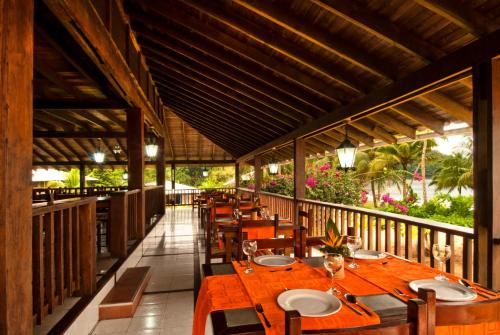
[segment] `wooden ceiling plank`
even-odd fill
[[[331,99],[332,102],[342,98],[338,96],[337,89],[325,84],[323,81],[307,73],[294,68],[272,57],[249,44],[236,39],[226,32],[216,29],[212,26],[205,23],[197,18],[187,15],[175,6],[168,6],[162,3],[147,4],[150,2],[140,1],[131,9],[131,15],[142,11],[139,5],[143,6],[147,6],[148,11],[153,12],[165,19],[172,20],[205,38],[207,40],[218,45],[218,47],[204,48],[204,51],[224,61],[240,67],[245,66],[251,73],[256,65],[241,63],[234,64],[234,58],[224,50],[228,50],[253,63],[255,63],[273,72],[278,76],[290,82],[288,86],[290,90],[295,90],[293,85],[297,85],[308,90],[305,92],[299,89],[295,95],[299,96],[307,94],[309,92],[320,95],[325,99]],[[200,48],[200,42],[195,45]],[[286,86],[286,84],[280,85],[277,86]],[[148,21],[153,19],[148,17]]]
[[[375,138],[383,141],[389,144],[393,144],[397,143],[397,139],[393,135],[389,133],[381,127],[377,125],[372,124],[365,119],[354,122],[350,123],[350,127],[351,126]]]
[[[48,150],[42,145],[37,141],[35,139],[33,143],[34,150],[40,151],[46,154],[45,155],[45,156],[50,158],[54,161],[58,161],[59,159],[59,158],[55,156]],[[45,162],[47,162],[46,160]]]
[[[268,1],[242,0],[233,0],[232,2],[260,16],[314,44],[335,55],[342,58],[366,71],[383,78],[394,78],[395,74],[389,71],[390,67],[378,60],[372,55],[367,54],[365,50],[358,49],[351,44],[341,40],[338,35],[334,38],[323,29],[313,27],[311,23],[305,23],[303,19],[297,18],[292,11],[281,6],[277,6]]]
[[[51,145],[44,139],[36,139],[37,146],[56,161],[60,161],[61,159],[62,158],[68,160],[65,156]],[[51,151],[51,149],[55,151],[55,153]]]
[[[122,129],[119,130],[127,131],[126,130],[126,120],[124,120],[120,119],[117,115],[114,114],[114,112],[109,112],[105,113],[100,110],[94,110],[94,114],[100,115],[108,119]]]
[[[416,3],[429,10],[443,17],[469,32],[475,36],[479,37],[492,32],[500,28],[499,24],[482,15],[465,3],[448,0],[415,0]]]
[[[66,117],[63,117],[60,115],[53,114],[49,112],[43,111],[36,111],[38,112],[34,112],[35,118],[36,119],[41,119],[47,122],[49,122],[53,123],[66,131],[73,131],[77,129],[77,127],[85,129],[79,121],[77,122],[79,123],[74,122]]]
[[[156,54],[148,48],[144,48],[144,53],[149,59],[162,64],[177,64],[172,66],[174,66],[182,70],[187,71],[198,76],[199,80],[203,80],[207,79],[211,82],[216,83],[222,87],[230,88],[237,93],[247,97],[253,100],[269,109],[279,113],[283,116],[290,119],[291,122],[302,122],[313,119],[309,112],[301,111],[295,107],[293,108],[279,101],[277,101],[268,94],[262,92],[262,89],[249,88],[249,86],[241,81],[236,80],[230,77],[226,77],[217,71],[211,70],[213,69],[200,67],[193,63],[188,65],[183,62],[177,57],[170,57],[165,54]],[[316,112],[314,116],[319,115]]]
[[[221,117],[221,109],[215,107],[211,104],[206,101],[202,98],[197,98],[191,91],[191,96],[175,88],[168,87],[159,82],[157,82],[159,86],[162,93],[166,95],[173,94],[193,103],[204,106],[205,109],[209,110],[214,117],[217,118]],[[280,133],[264,124],[250,118],[241,116],[242,117],[235,116],[234,117],[232,113],[224,115],[224,119],[237,127],[248,122],[255,126],[254,130],[264,136],[270,136],[269,132],[276,134]],[[247,120],[242,122],[242,118],[243,119]],[[222,109],[226,110],[225,108]]]
[[[69,127],[79,127],[87,131],[91,131],[90,126],[83,121],[82,121],[68,114],[69,113],[51,112],[43,111],[46,116],[50,118],[51,119],[57,119],[59,123],[60,122],[61,122],[66,125],[64,129],[72,129]],[[42,112],[42,111],[39,111],[39,113]]]
[[[175,63],[160,61],[150,58],[151,63],[151,67],[163,72],[167,71],[174,76],[179,77],[186,77],[203,85],[205,85],[235,100],[239,101],[249,107],[261,114],[263,114],[272,119],[286,126],[293,128],[296,123],[302,121],[302,119],[291,116],[272,108],[254,97],[244,92],[239,91],[236,89],[225,83],[220,83],[193,71],[191,71],[186,68],[181,68]]]
[[[387,127],[409,138],[416,139],[416,129],[397,119],[387,115],[384,113],[379,113],[372,115],[368,118],[379,123],[385,127]]]
[[[161,39],[150,43],[143,41],[141,44],[144,50],[148,51],[147,57],[151,53],[155,54],[159,57],[163,56],[162,50],[158,46],[154,48],[152,46],[157,43],[166,48],[200,65],[190,64],[191,69],[200,72],[209,73],[210,78],[215,79],[220,82],[227,78],[236,83],[261,94],[273,100],[282,105],[292,109],[297,113],[301,114],[308,118],[326,112],[326,110],[310,103],[304,104],[301,100],[295,99],[269,85],[267,81],[259,80],[243,71],[239,68],[233,67],[229,70],[227,66],[222,66],[218,64],[218,60],[213,58],[207,57],[207,55],[201,56],[175,45],[165,39]]]
[[[437,133],[443,135],[444,133],[444,122],[419,109],[408,104],[401,104],[390,109],[409,118],[436,132]]]
[[[168,113],[164,113],[164,120],[165,130],[167,138],[169,145],[170,150],[172,155],[172,159],[174,160],[176,159],[176,155],[174,149],[172,137],[170,133],[169,126],[169,121],[166,115]]]
[[[69,151],[82,162],[83,158],[81,154],[75,150],[75,148],[69,144],[67,140],[64,138],[59,138],[59,142]]]
[[[42,63],[37,57],[34,57],[35,71],[39,73],[51,82],[58,88],[63,90],[70,95],[79,100],[85,97],[85,94],[69,83],[54,70],[50,68],[50,64],[46,62]]]
[[[187,52],[185,47],[180,50],[186,54],[185,56],[213,69],[231,75],[230,68],[247,77],[243,82],[258,82],[252,86],[260,87],[263,83],[273,90],[273,96],[279,97],[281,101],[289,101],[293,99],[294,103],[287,103],[292,104],[301,103],[322,111],[332,104],[340,104],[339,100],[331,98],[327,101],[318,97],[305,92],[303,88],[298,89],[293,85],[283,80],[278,79],[273,73],[270,74],[256,67],[254,63],[250,64],[246,61],[232,55],[202,38],[196,38],[181,31],[183,30],[171,28],[163,23],[160,27],[158,24],[152,25],[155,30],[162,33],[163,37],[157,43],[165,42],[165,47],[179,49],[180,47],[171,43],[165,39],[165,34],[178,43],[180,42],[189,48],[193,48],[203,55],[202,57],[191,52]],[[152,40],[159,38],[158,34],[147,28],[144,23],[139,24],[134,24],[134,29],[141,37]],[[206,56],[216,60],[216,62],[207,62]],[[147,22],[150,24],[150,20],[154,20],[154,17]],[[142,41],[141,46],[146,45]]]
[[[192,86],[186,88],[184,83],[175,81],[173,78],[165,78],[168,85],[157,79],[158,87],[167,89],[168,91],[172,91],[185,97],[186,98],[191,98],[198,101],[204,105],[210,106],[214,110],[224,109],[225,115],[233,120],[238,121],[244,120],[244,122],[248,122],[256,126],[274,134],[280,134],[280,132],[276,130],[274,124],[264,120],[258,120],[249,116],[249,115],[235,105],[229,103],[219,98],[215,95],[210,93],[210,91],[205,92],[200,90],[198,87]]]
[[[56,141],[55,139],[45,139],[46,144],[47,143],[59,153],[68,161],[70,161],[74,160],[72,156],[67,153],[65,149],[60,146],[59,145]],[[76,157],[78,157],[77,155]]]
[[[51,110],[80,110],[84,111],[89,110],[120,110],[125,109],[130,107],[122,102],[106,99],[101,99],[85,98],[85,100],[65,99],[59,99],[55,100],[49,99],[34,99],[33,103],[34,109]]]
[[[450,115],[462,121],[466,122],[470,125],[472,125],[472,112],[470,109],[441,93],[436,91],[422,95],[418,98],[425,101],[438,107]]]
[[[80,131],[76,132],[70,131],[34,131],[34,138],[41,138],[126,138],[126,132],[107,132],[109,131],[98,132],[94,131],[90,132],[86,131],[87,132]]]
[[[417,57],[425,63],[439,58],[445,55],[445,52],[400,25],[396,25],[386,18],[378,15],[353,1],[335,0],[308,0],[323,9],[334,14],[376,36],[390,44],[395,46]]]
[[[208,2],[197,2],[190,0],[185,0],[184,3],[204,14],[222,23],[232,29],[249,37],[259,43],[266,46],[303,65],[335,81],[356,92],[362,92],[367,90],[363,83],[355,82],[356,78],[353,78],[351,74],[339,67],[334,67],[330,65],[326,67],[317,62],[317,58],[307,53],[302,49],[293,44],[287,42],[281,39],[276,38],[267,31],[261,29],[251,22],[245,20],[240,17],[235,17],[230,15],[226,15],[220,8],[208,5]]]
[[[347,134],[348,134],[348,138],[353,138],[358,141],[364,143],[365,145],[372,146],[374,145],[374,137],[367,134],[366,132],[359,130],[359,128],[354,127],[354,123],[350,123],[347,127],[348,131]],[[344,134],[346,133],[345,128],[345,126],[341,126],[336,128],[336,130]]]
[[[186,159],[189,157],[187,145],[187,140],[185,130],[185,123],[183,120],[181,123],[182,139],[183,137],[184,147]]]

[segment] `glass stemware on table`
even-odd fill
[[[357,250],[361,248],[362,244],[362,242],[361,237],[357,236],[348,236],[347,239],[347,246],[351,253],[353,254],[352,261],[349,265],[349,268],[354,268],[352,269],[359,268],[359,266],[355,260],[355,254]]]
[[[251,266],[251,262],[253,258],[253,256],[257,250],[257,241],[253,240],[244,240],[242,244],[242,249],[244,254],[247,255],[247,267],[244,271],[244,273],[253,273],[254,271],[252,267]]]
[[[432,249],[432,253],[434,258],[439,262],[441,270],[441,273],[434,278],[437,280],[445,281],[449,279],[443,274],[447,271],[445,269],[446,263],[451,257],[451,249],[450,245],[435,243],[437,244],[433,244]]]
[[[336,295],[340,293],[333,285],[334,281],[334,277],[336,273],[342,269],[344,264],[344,260],[342,255],[337,253],[329,253],[324,255],[324,266],[328,272],[330,272],[331,276],[331,280],[330,287],[326,292],[333,295]]]

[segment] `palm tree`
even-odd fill
[[[432,179],[431,185],[436,185],[436,190],[449,190],[450,192],[457,189],[460,196],[463,188],[473,188],[472,159],[469,154],[461,152],[457,152],[443,159],[440,167],[436,171]]]
[[[421,158],[423,143],[422,141],[415,141],[413,142],[409,142],[398,144],[394,144],[389,146],[385,146],[378,149],[378,152],[383,158],[400,166],[401,170],[401,178],[403,198],[406,198],[408,190],[408,186],[406,181],[408,176],[413,176],[409,169],[413,164],[418,162]]]

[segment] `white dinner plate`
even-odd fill
[[[273,267],[288,266],[295,263],[295,259],[287,256],[279,255],[262,255],[264,256],[259,256],[254,258],[254,262],[259,265]]]
[[[295,289],[282,292],[277,299],[278,305],[285,310],[296,310],[304,317],[321,317],[331,315],[336,313],[342,308],[341,301],[336,297],[323,291],[308,289]]]
[[[409,283],[410,288],[417,293],[420,287],[424,288],[433,289],[436,293],[436,299],[446,301],[457,302],[464,301],[468,301],[476,299],[477,293],[457,283],[446,281],[441,281],[433,279],[425,279],[421,280],[416,280]]]
[[[378,251],[370,250],[357,250],[355,254],[355,259],[367,259],[365,260],[378,259],[385,258],[386,256],[385,254]]]

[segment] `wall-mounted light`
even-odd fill
[[[208,177],[209,173],[208,169],[205,167],[202,169],[202,176],[204,177]]]
[[[122,176],[123,180],[128,180],[129,175],[127,170],[125,170]]]
[[[153,135],[149,137],[148,140],[147,144],[145,146],[146,156],[150,158],[154,158],[157,156],[158,150],[158,145],[156,142],[156,137]],[[154,130],[154,129],[152,126],[151,129],[152,133]]]
[[[122,150],[119,144],[116,144],[113,148],[113,150],[112,148],[114,154],[117,155],[119,155],[120,154]]]

